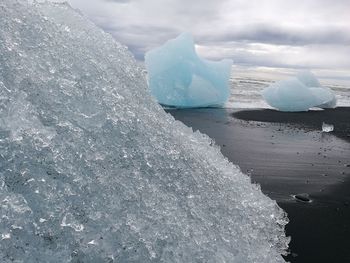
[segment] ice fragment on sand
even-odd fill
[[[313,106],[315,107],[324,108],[334,108],[336,105],[336,98],[334,93],[331,89],[326,87],[322,87],[318,80],[317,79],[311,72],[307,71],[300,71],[296,76],[297,79],[310,89],[316,99],[317,103],[318,104]]]
[[[142,70],[127,49],[67,5],[47,2],[31,4],[23,0],[2,0],[0,4],[0,248],[0,262],[109,262],[113,259],[120,262],[284,262],[281,254],[286,251],[289,239],[285,237],[284,227],[288,220],[276,203],[264,195],[238,168],[226,160],[208,137],[192,130],[168,115],[150,96]]]
[[[334,129],[334,125],[325,123],[324,121],[322,124],[322,131],[325,132],[332,132]]]
[[[198,57],[196,53],[192,36],[188,33],[183,33],[175,39],[170,40],[160,47],[154,49],[146,53],[145,58],[145,62],[148,74],[149,85],[151,92],[159,102],[164,105],[179,107],[195,107],[218,106],[223,105],[228,99],[230,92],[228,83],[231,71],[232,61],[227,59],[218,62],[205,60]]]
[[[296,77],[276,82],[263,90],[262,95],[268,104],[281,111],[288,111],[292,112],[297,111],[308,111],[311,107],[328,108],[334,108],[336,105],[336,98],[332,90],[326,87],[322,87],[316,78],[311,72],[304,71],[297,74]]]

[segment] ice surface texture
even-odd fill
[[[227,59],[217,62],[200,59],[196,53],[192,36],[188,33],[183,33],[176,38],[167,42],[162,46],[154,49],[146,53],[145,58],[145,62],[148,75],[149,85],[151,92],[159,102],[164,105],[178,107],[195,107],[222,106],[227,100],[230,94],[229,87],[229,79],[231,72],[232,61]]]
[[[284,227],[287,222],[284,212],[232,164],[226,160],[208,137],[192,130],[165,113],[149,93],[144,75],[127,49],[114,41],[110,35],[103,32],[66,4],[29,4],[25,1],[3,0],[0,4],[0,242],[0,262],[85,262],[283,262],[281,255],[286,249],[289,239],[285,237]]]
[[[296,77],[274,83],[262,91],[262,95],[268,104],[282,111],[288,111],[292,112],[297,111],[308,111],[311,107],[328,108],[334,108],[336,105],[336,98],[332,90],[326,87],[322,87],[314,75],[308,71],[299,72]]]

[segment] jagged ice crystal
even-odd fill
[[[2,0],[0,6],[0,262],[17,262],[237,262],[284,262],[281,253],[285,253],[289,240],[285,236],[284,227],[288,220],[284,212],[241,172],[238,167],[228,162],[208,137],[187,127],[164,112],[149,93],[143,73],[128,50],[66,4],[33,4],[23,0]]]
[[[145,56],[145,63],[148,75],[149,86],[152,94],[160,104],[183,108],[199,107],[218,106],[222,106],[227,100],[230,94],[229,87],[229,80],[231,72],[232,60],[227,59],[220,61],[210,61],[200,58],[196,53],[193,38],[189,33],[182,33],[176,38],[168,41],[163,45],[147,52]]]

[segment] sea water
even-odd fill
[[[235,66],[232,70],[230,81],[230,96],[228,101],[225,105],[226,108],[273,108],[266,103],[261,95],[261,91],[276,81],[295,75],[294,71],[290,71],[286,72],[285,69],[272,68],[274,69],[259,68],[239,67]],[[337,99],[337,107],[350,107],[350,80],[341,80],[334,78],[327,78],[319,78],[322,86],[330,88],[335,94]]]

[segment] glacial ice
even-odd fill
[[[336,107],[336,103],[337,101],[334,93],[331,89],[326,87],[322,87],[322,86],[314,75],[309,71],[300,71],[296,76],[296,78],[312,91],[311,92],[316,99],[317,103],[314,107],[325,108],[332,108]]]
[[[306,86],[309,87],[313,87],[315,88],[322,87],[317,78],[309,71],[303,70],[305,71],[301,71],[296,74],[296,78],[302,83]]]
[[[195,107],[222,106],[227,100],[230,94],[228,82],[230,77],[231,72],[232,60],[226,59],[218,62],[205,60],[198,57],[196,53],[192,36],[188,33],[182,33],[176,38],[168,41],[163,45],[147,52],[145,56],[145,63],[148,75],[148,82],[152,95],[157,99],[160,104],[170,106],[186,108]]]
[[[274,83],[262,91],[262,95],[266,102],[273,107],[281,111],[287,111],[291,112],[302,111],[308,111],[311,107],[326,108],[334,108],[336,105],[336,98],[332,90],[326,87],[322,87],[320,83],[312,73],[308,71],[302,71],[297,74],[296,77]]]
[[[332,124],[328,124],[324,122],[322,124],[322,131],[325,132],[332,132],[334,129],[334,125]]]
[[[284,227],[288,220],[284,212],[241,172],[238,167],[228,162],[208,137],[192,130],[165,113],[149,93],[144,75],[129,51],[66,4],[29,3],[25,0],[3,0],[0,4],[0,231],[0,262],[95,262],[284,262],[281,254],[285,253],[290,239],[285,236]]]

